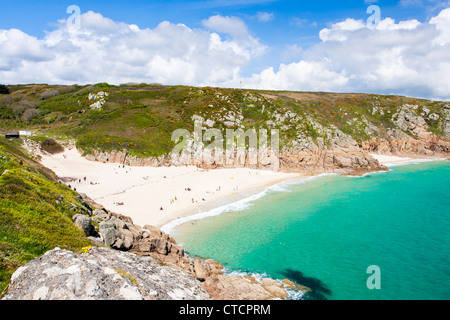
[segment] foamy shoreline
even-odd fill
[[[435,161],[446,160],[443,158],[417,158],[401,157],[388,155],[370,154],[372,157],[379,161],[379,163],[388,167],[417,163]]]
[[[186,222],[220,214],[231,210],[235,210],[264,195],[267,191],[290,181],[297,183],[313,179],[319,176],[308,177],[293,173],[286,173],[244,168],[205,170],[190,166],[152,167],[132,167],[111,163],[104,163],[86,160],[75,148],[66,149],[64,153],[50,156],[46,155],[42,157],[41,163],[52,170],[69,185],[79,192],[84,193],[109,210],[131,217],[136,224],[143,226],[148,224],[153,225],[169,233],[177,226]],[[392,166],[440,159],[418,159],[372,154],[381,164]]]
[[[108,210],[131,217],[136,224],[143,226],[147,224],[161,227],[175,220],[188,217],[199,212],[206,206],[210,206],[221,199],[232,198],[238,198],[243,194],[247,197],[249,192],[263,189],[289,179],[302,177],[298,174],[267,171],[244,168],[228,169],[203,170],[192,166],[150,167],[132,167],[111,163],[104,163],[87,160],[74,148],[57,155],[42,155],[41,163],[53,171],[66,183],[79,192],[84,193]]]
[[[219,215],[226,212],[233,211],[243,210],[253,201],[262,197],[267,194],[268,191],[279,190],[285,191],[286,190],[282,187],[288,184],[292,184],[304,182],[322,175],[308,177],[300,176],[280,181],[279,182],[262,187],[258,187],[251,190],[246,190],[252,193],[245,195],[243,192],[238,198],[226,197],[219,199],[221,203],[219,205],[219,201],[212,203],[212,207],[204,206],[198,209],[198,212],[190,212],[185,215],[170,222],[161,227],[161,230],[166,233],[171,234],[174,228],[189,221],[200,220],[204,218]]]

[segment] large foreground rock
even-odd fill
[[[273,280],[269,283],[267,278],[263,284],[253,278],[251,279],[240,276],[231,276],[223,274],[223,265],[214,260],[191,257],[186,254],[182,246],[178,245],[174,239],[154,226],[146,225],[143,228],[134,224],[130,218],[109,211],[103,208],[92,211],[92,220],[99,224],[99,238],[89,237],[96,241],[100,239],[100,244],[109,246],[113,249],[124,251],[129,251],[141,257],[148,257],[160,265],[179,270],[197,280],[213,299],[248,300],[260,300],[289,297],[285,286]],[[84,194],[82,199],[92,207],[99,206],[94,201]]]
[[[110,300],[184,300],[211,299],[210,295],[203,288],[197,280],[183,272],[167,267],[159,265],[150,257],[142,257],[135,254],[106,248],[91,248],[87,254],[78,255],[70,251],[57,248],[33,260],[24,266],[20,267],[12,276],[8,292],[4,298],[6,300],[75,300],[79,299]]]

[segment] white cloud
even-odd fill
[[[250,54],[256,56],[262,55],[266,51],[267,47],[261,44],[258,39],[254,38],[249,34],[248,29],[245,23],[240,18],[216,15],[202,21],[203,25],[209,29],[213,31],[221,33],[230,35],[233,40],[232,42],[228,41],[226,46],[230,46],[239,51],[243,48]]]
[[[328,41],[332,40],[337,41],[343,41],[347,40],[348,36],[352,35],[354,31],[363,29],[367,29],[367,23],[362,20],[357,20],[350,18],[346,19],[346,20],[332,25],[331,29],[325,28],[320,31],[319,36],[322,41]],[[379,22],[379,24],[375,27],[370,27],[380,31],[389,30],[410,30],[414,29],[420,25],[420,22],[416,20],[400,21],[399,23],[395,23],[395,20],[391,18],[385,18]]]
[[[390,94],[400,94],[419,97],[450,99],[450,8],[441,11],[426,22],[411,20],[397,22],[390,18],[383,19],[376,28],[368,28],[364,20],[346,19],[320,31],[319,35],[321,42],[308,49],[302,49],[301,44],[286,45],[282,58],[287,62],[278,66],[273,63],[246,78],[242,76],[244,69],[269,49],[252,35],[243,20],[236,17],[213,16],[203,21],[203,29],[192,29],[184,25],[164,21],[154,28],[141,29],[135,25],[114,21],[94,12],[87,12],[81,16],[81,29],[69,33],[65,26],[65,20],[61,20],[55,30],[47,33],[42,40],[16,29],[0,30],[0,80],[6,83],[57,83],[62,84],[107,82],[115,84],[129,82],[159,82],[168,84],[206,85],[230,87],[239,87],[242,79],[245,87],[254,88],[346,92],[368,92]]]
[[[436,29],[440,32],[439,36],[434,39],[434,44],[443,45],[447,45],[450,41],[450,9],[448,9],[440,12],[438,16],[434,17],[430,20],[430,24],[435,25]]]
[[[206,20],[203,20],[202,22],[204,26],[213,31],[229,34],[235,37],[240,38],[248,36],[248,30],[246,24],[240,18],[234,17],[224,17],[219,15],[215,15]]]
[[[232,17],[215,16],[204,21],[204,25],[213,31],[191,29],[182,24],[175,24],[165,21],[153,29],[141,29],[137,26],[115,21],[93,12],[88,12],[81,15],[81,29],[72,31],[66,29],[65,20],[60,20],[56,30],[47,33],[43,39],[38,39],[15,29],[0,30],[0,79],[7,83],[86,83],[107,82],[111,83],[138,82],[160,82],[168,84],[218,85],[236,78],[241,68],[248,64],[254,56],[262,54],[266,48],[259,40],[249,35],[246,25],[242,20]],[[223,39],[217,32],[224,33],[227,39]]]
[[[272,66],[243,81],[249,87],[279,89],[348,92],[368,92],[394,94],[450,100],[450,8],[442,11],[428,22],[421,23],[416,20],[401,21],[397,23],[391,18],[383,19],[376,28],[368,28],[363,20],[348,19],[321,30],[319,35],[322,42],[311,48],[302,52],[302,60],[289,64],[282,64],[276,72]]]
[[[287,65],[281,64],[278,72],[274,72],[272,67],[266,69],[259,74],[254,75],[245,81],[246,87],[256,87],[260,89],[272,89],[276,88],[288,90],[298,90],[301,86],[301,90],[312,91],[317,91],[319,87],[321,91],[329,91],[344,85],[348,82],[348,78],[343,74],[332,71],[323,63],[315,62],[300,61],[300,62]]]
[[[274,16],[274,14],[273,13],[263,12],[258,12],[256,16],[258,20],[258,21],[263,22],[268,22],[272,20]]]
[[[325,28],[319,32],[319,36],[322,41],[336,40],[339,41],[345,41],[347,38],[348,31],[353,31],[361,29],[365,27],[365,23],[361,20],[357,20],[349,18],[344,21],[334,24],[333,24],[331,29]]]

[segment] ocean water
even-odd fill
[[[229,272],[241,272],[266,275],[278,279],[290,279],[313,289],[304,299],[354,299],[359,300],[390,299],[450,299],[450,163],[438,161],[392,167],[390,172],[369,174],[363,177],[345,177],[334,175],[324,175],[304,182],[278,185],[247,201],[241,201],[238,205],[222,207],[222,214],[184,223],[170,232],[181,243],[189,254],[214,259],[223,263]],[[368,266],[379,266],[379,289],[368,289],[367,280],[373,274],[367,272]]]

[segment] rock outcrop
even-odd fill
[[[444,107],[445,119],[442,119],[442,126],[443,136],[438,136],[429,130],[429,126],[427,122],[439,120],[439,116],[430,112],[426,107],[422,108],[422,112],[419,112],[419,106],[415,105],[404,105],[399,112],[392,116],[392,120],[396,127],[388,131],[385,138],[375,137],[368,141],[365,141],[360,144],[361,148],[373,153],[409,157],[415,158],[416,157],[448,157],[450,153],[450,110]]]
[[[210,169],[236,167],[243,167],[275,170],[285,172],[298,172],[307,175],[311,175],[325,173],[335,173],[347,175],[358,175],[374,171],[387,171],[386,167],[382,165],[375,159],[351,137],[334,128],[336,136],[332,140],[324,142],[322,138],[314,142],[311,137],[301,136],[289,146],[285,146],[278,154],[278,160],[270,150],[267,152],[269,159],[266,163],[259,163],[256,165],[250,163],[250,155],[246,153],[243,160],[238,160],[237,152],[230,155],[235,161],[228,165],[225,161],[217,164],[212,158],[198,165],[193,159],[184,162],[190,165],[197,165],[201,167]],[[86,155],[86,158],[93,161],[120,163],[132,166],[153,166],[178,165],[181,163],[173,160],[168,156],[162,156],[155,158],[140,158],[133,156],[129,156],[126,150],[121,151],[103,152],[98,151],[91,154]]]
[[[300,172],[310,175],[325,173],[335,173],[347,175],[359,175],[374,171],[387,171],[386,167],[382,165],[366,151],[360,148],[358,144],[353,138],[334,127],[328,128],[320,127],[321,133],[330,138],[325,142],[323,138],[319,138],[314,142],[312,138],[300,135],[289,147],[285,147],[280,154],[280,168],[282,171],[295,172]]]
[[[79,255],[69,251],[57,248],[46,253],[42,256],[19,268],[13,275],[11,279],[9,290],[4,299],[9,300],[154,300],[204,300],[211,299],[210,296],[197,280],[182,272],[169,267],[161,266],[150,258],[106,248],[100,248],[92,247],[87,253]]]
[[[278,151],[269,148],[262,150],[258,145],[258,165],[248,159],[252,158],[249,149],[243,154],[227,150],[220,162],[204,151],[208,146],[208,142],[194,140],[194,134],[190,133],[185,145],[187,153],[172,157],[172,155],[162,155],[158,157],[140,158],[128,154],[127,150],[106,152],[97,151],[85,156],[89,159],[105,162],[116,162],[134,166],[155,166],[187,164],[210,168],[243,167],[269,169],[287,172],[297,172],[307,175],[326,173],[335,173],[347,175],[358,175],[374,171],[388,170],[368,153],[373,153],[411,157],[448,157],[450,150],[450,108],[447,104],[437,108],[415,105],[404,104],[393,113],[388,109],[383,110],[375,98],[371,115],[356,115],[345,123],[347,129],[345,133],[333,124],[320,122],[310,115],[294,112],[285,108],[274,108],[272,100],[247,93],[245,100],[262,105],[262,109],[258,111],[267,119],[266,126],[270,129],[278,129],[280,134],[280,147]],[[229,101],[229,97],[218,95],[218,99],[226,101],[230,104],[215,114],[208,113],[192,116],[191,120],[199,125],[203,133],[215,126],[225,139],[224,130],[246,130],[245,119],[241,107]],[[190,156],[202,154],[201,161]],[[339,110],[345,117],[350,116],[340,108]],[[352,136],[358,136],[358,142]],[[268,154],[263,158],[260,154]],[[251,103],[247,108],[253,108]],[[228,158],[235,159],[228,162]]]
[[[224,273],[222,264],[216,261],[190,257],[174,239],[157,228],[149,225],[143,227],[133,224],[131,218],[108,211],[100,206],[84,194],[79,197],[83,208],[73,215],[74,222],[97,247],[88,248],[86,253],[79,255],[66,250],[55,249],[19,268],[12,276],[8,292],[4,299],[97,299],[101,300],[114,299],[162,299],[166,300],[175,299],[263,300],[279,298],[284,299],[290,295],[287,290],[292,287],[287,280],[279,281],[267,278],[259,281],[249,276],[231,276]]]
[[[221,300],[264,300],[277,298],[280,299],[284,299],[288,297],[288,294],[283,283],[267,278],[263,279],[261,285],[255,285],[258,283],[255,278],[248,276],[243,277],[237,276],[215,275],[210,277],[205,281],[204,286],[214,299]]]

